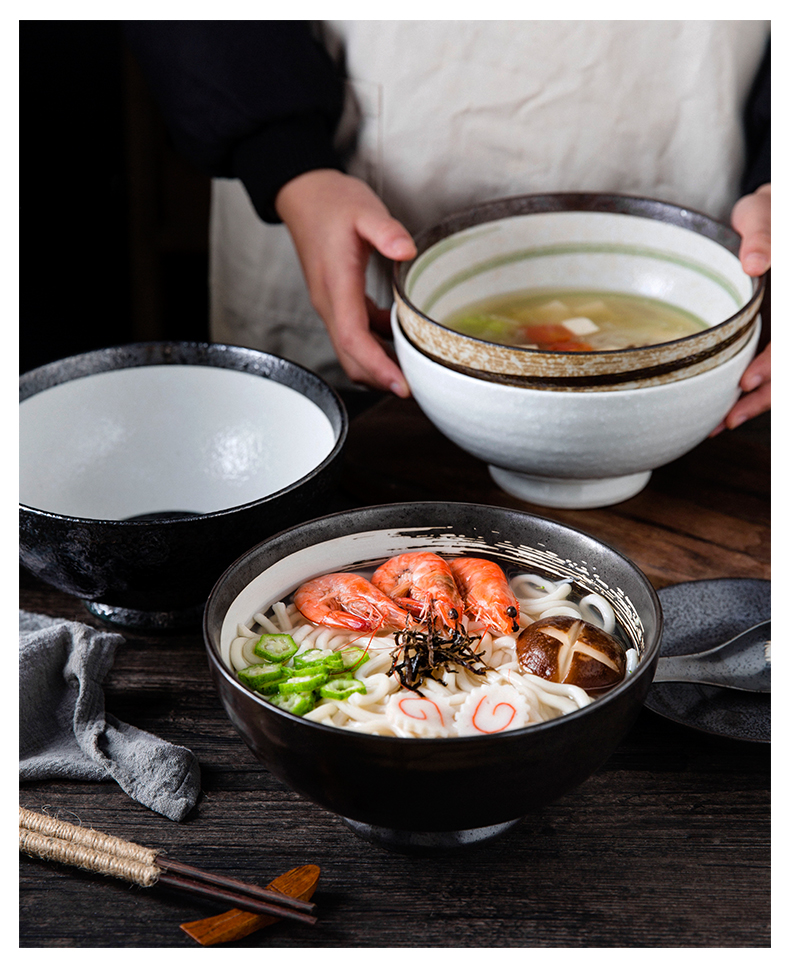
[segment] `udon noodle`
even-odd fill
[[[353,646],[366,649],[364,660],[353,675],[365,685],[366,694],[356,691],[346,699],[322,699],[304,718],[324,725],[377,735],[412,738],[427,737],[450,737],[493,733],[547,721],[587,706],[593,700],[586,691],[575,685],[550,682],[521,670],[516,654],[516,634],[493,633],[478,622],[469,619],[465,629],[470,636],[481,636],[475,650],[490,670],[479,676],[464,670],[442,672],[442,682],[428,678],[417,692],[404,689],[390,670],[397,645],[394,636],[362,634],[314,624],[305,619],[292,603],[276,602],[267,613],[256,613],[249,625],[240,624],[230,647],[230,663],[235,673],[261,661],[252,651],[262,633],[292,635],[300,653],[313,648],[338,652]],[[528,573],[510,578],[511,587],[520,604],[520,629],[542,618],[563,615],[586,620],[611,634],[615,628],[615,615],[610,603],[594,592],[576,599],[570,581],[554,581]],[[626,673],[630,673],[638,663],[635,649],[626,651]]]

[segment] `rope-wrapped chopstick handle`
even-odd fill
[[[158,851],[93,830],[52,818],[20,807],[20,825],[19,836],[20,850],[29,855],[68,864],[147,887],[157,883],[233,905],[256,913],[294,919],[313,924],[316,919],[305,912],[313,911],[314,905],[275,891],[217,875],[161,857]]]
[[[20,807],[20,829],[19,840],[20,850],[29,855],[73,865],[81,868],[128,881],[146,887],[154,885],[163,871],[155,862],[159,852],[109,835],[50,817]]]

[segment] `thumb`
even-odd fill
[[[758,191],[742,198],[735,205],[732,215],[732,225],[742,238],[739,255],[744,271],[751,276],[759,276],[769,269],[771,261],[771,206],[770,187],[762,187]]]
[[[417,254],[417,248],[411,236],[402,224],[385,210],[375,215],[367,214],[360,221],[357,228],[360,236],[373,246],[381,255],[389,259],[398,261],[412,259]]]

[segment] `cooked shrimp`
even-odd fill
[[[447,628],[454,628],[462,618],[464,609],[462,600],[447,562],[437,554],[426,552],[415,552],[397,555],[379,567],[372,576],[372,583],[412,614],[423,620],[432,614],[437,615]]]
[[[382,628],[399,629],[405,628],[409,620],[409,614],[370,582],[353,573],[334,573],[321,576],[305,583],[294,594],[294,604],[304,617],[315,624],[366,632],[373,632]]]
[[[449,561],[449,565],[468,613],[475,619],[503,633],[518,631],[519,611],[519,603],[512,591],[504,573],[498,565],[489,560],[463,557]]]

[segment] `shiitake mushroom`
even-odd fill
[[[618,640],[595,625],[577,618],[562,616],[553,616],[536,621],[521,632],[517,640],[517,654],[522,670],[553,682],[573,684],[589,691],[608,689],[620,682],[625,674],[626,652]]]

